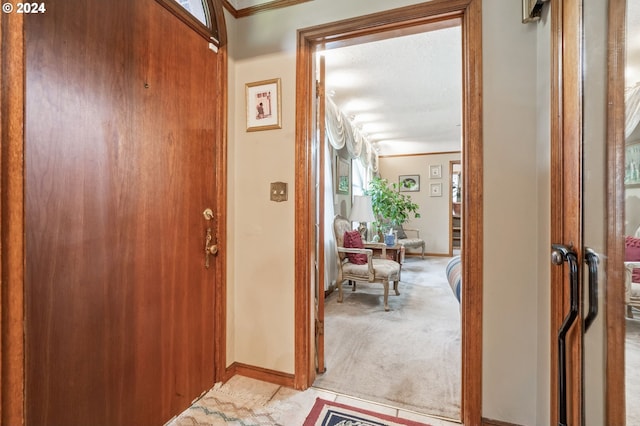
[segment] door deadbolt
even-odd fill
[[[206,221],[207,219],[208,221],[213,220],[214,216],[212,209],[208,208],[207,208],[203,211],[203,215]]]

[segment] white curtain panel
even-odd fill
[[[333,233],[333,221],[335,214],[335,210],[334,178],[335,174],[333,169],[335,161],[325,161],[325,187],[324,196],[325,200],[324,223],[324,242],[325,264],[324,263],[325,276],[324,291],[328,290],[331,284],[337,280],[337,266],[335,256],[335,241]],[[328,143],[324,144],[325,148],[325,158],[328,159],[334,158],[334,154]]]
[[[326,98],[326,106],[325,121],[327,137],[331,146],[338,151],[346,145],[348,151],[351,158],[358,158],[366,168],[370,169],[374,172],[378,172],[378,155],[371,143],[348,118],[335,104],[330,98]]]
[[[635,86],[626,88],[625,91],[625,138],[628,138],[634,130],[640,121],[640,81]]]

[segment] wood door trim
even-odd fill
[[[550,195],[550,204],[561,207],[550,211],[550,241],[561,241],[563,233],[562,218],[562,181],[555,178],[562,175],[562,152],[561,148],[563,119],[562,100],[562,78],[561,74],[562,66],[562,2],[551,2],[551,49],[552,53],[551,64],[551,135],[550,164],[551,174],[551,188],[556,188]],[[557,342],[557,333],[558,325],[564,311],[561,303],[557,303],[553,296],[554,292],[552,287],[550,312],[552,320],[550,336],[550,424],[558,424],[558,370],[556,361],[558,357]],[[550,283],[561,282],[563,274],[561,268],[552,268],[550,270]]]
[[[453,256],[453,236],[454,232],[453,227],[453,200],[449,204],[449,213],[448,217],[449,223],[449,250],[448,255],[449,257]],[[448,190],[452,191],[452,181],[454,165],[457,164],[461,164],[461,160],[450,160],[449,163],[449,186]]]
[[[475,284],[463,287],[462,340],[462,415],[464,424],[481,424],[482,382],[482,248],[483,244],[482,225],[483,221],[482,210],[483,195],[482,178],[482,53],[481,0],[434,1],[305,29],[298,31],[296,86],[296,156],[295,283],[295,388],[304,389],[311,385],[315,378],[313,350],[313,324],[310,309],[312,305],[311,276],[313,245],[312,155],[313,141],[312,110],[313,79],[311,74],[314,48],[350,38],[379,39],[381,32],[395,30],[415,31],[415,26],[424,26],[433,21],[456,18],[462,19],[463,35],[463,94],[464,123],[463,172],[475,177],[464,194],[464,204],[475,208],[464,211],[463,253],[462,258],[463,264],[475,266],[463,269],[463,281]]]
[[[228,146],[227,140],[228,130],[228,61],[227,44],[225,43],[219,48],[218,55],[220,55],[218,74],[220,77],[217,82],[218,88],[218,102],[216,106],[218,125],[216,136],[218,143],[215,144],[216,166],[215,174],[216,180],[215,194],[216,216],[216,234],[218,238],[219,251],[215,263],[215,277],[214,292],[215,296],[214,317],[214,374],[213,381],[215,383],[224,379],[226,372],[227,300],[227,200],[228,176],[227,154]],[[218,30],[223,32],[221,39],[226,41],[226,25],[222,24]],[[224,20],[224,15],[220,12],[219,16]]]
[[[1,71],[0,114],[1,119],[0,154],[1,175],[0,180],[0,302],[0,424],[24,424],[24,300],[24,276],[25,272],[24,259],[25,232],[24,221],[24,128],[24,40],[22,15],[4,14],[0,18],[0,67]]]
[[[317,259],[317,272],[318,280],[316,284],[316,291],[314,296],[317,301],[317,314],[315,331],[316,351],[316,364],[318,372],[323,373],[326,371],[325,362],[324,338],[319,336],[324,335],[324,322],[325,318],[324,301],[325,265],[325,220],[318,220],[317,226],[318,230]],[[326,57],[320,57],[318,68],[319,77],[317,81],[317,105],[318,140],[322,141],[317,152],[318,160],[318,193],[322,195],[318,197],[318,211],[325,212],[325,195],[326,184],[325,167],[326,163],[325,146],[326,128],[324,119],[326,112],[326,98],[325,83]],[[323,213],[320,219],[324,219]]]
[[[582,206],[582,173],[581,169],[582,147],[582,91],[581,84],[582,59],[581,0],[551,2],[551,49],[552,53],[551,98],[551,189],[551,226],[550,232],[551,242],[570,245],[576,250],[578,259],[582,259],[582,217],[580,213]],[[550,372],[550,424],[558,424],[559,413],[558,370],[558,331],[569,308],[569,279],[564,266],[552,266],[550,274],[551,313]],[[581,384],[582,354],[581,345],[571,344],[572,339],[581,339],[582,321],[580,315],[567,335],[567,362],[571,368],[567,370],[567,424],[580,424],[582,409],[582,388]]]
[[[605,339],[606,350],[605,409],[606,424],[625,424],[626,418],[625,395],[625,369],[619,367],[625,365],[625,325],[624,278],[622,268],[624,257],[624,209],[625,191],[624,187],[625,113],[624,88],[625,84],[626,2],[622,0],[610,0],[608,22],[608,82],[607,95],[608,99],[607,120],[607,237],[606,248],[607,254],[605,274],[607,278],[605,301],[606,328]]]

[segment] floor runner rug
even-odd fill
[[[362,409],[346,405],[317,398],[315,403],[305,421],[303,426],[429,426],[423,423],[377,413]]]

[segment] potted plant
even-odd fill
[[[386,179],[375,177],[370,183],[366,194],[371,196],[373,212],[377,219],[374,224],[377,228],[379,232],[386,234],[392,230],[394,226],[400,226],[413,216],[413,218],[420,218],[418,211],[419,205],[413,202],[410,196],[400,193],[397,183],[390,184]]]

